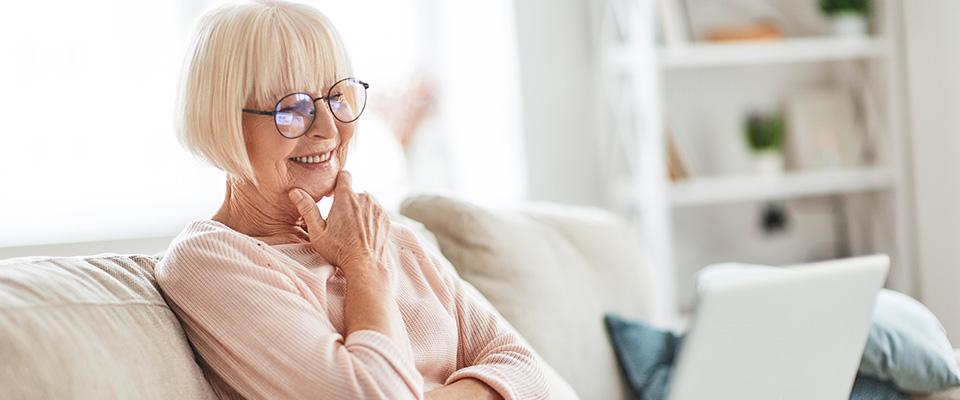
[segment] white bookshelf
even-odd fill
[[[790,222],[808,228],[814,224],[828,231],[820,237],[807,237],[807,231],[796,231],[795,236],[820,242],[818,247],[853,253],[888,252],[895,261],[890,273],[894,289],[909,289],[912,279],[902,266],[912,259],[908,235],[909,174],[900,153],[908,141],[903,128],[904,115],[899,71],[901,34],[898,13],[902,0],[877,0],[870,36],[847,38],[831,36],[795,35],[772,41],[676,44],[667,48],[657,41],[654,1],[594,0],[596,12],[600,110],[613,110],[602,117],[598,128],[606,134],[604,157],[608,163],[606,188],[611,206],[633,220],[663,274],[663,287],[680,313],[692,292],[686,286],[692,270],[713,251],[728,259],[715,261],[752,261],[740,257],[730,249],[753,250],[730,245],[735,238],[723,236],[703,247],[695,247],[686,239],[703,240],[710,235],[738,236],[762,242],[764,234],[752,231],[730,234],[714,225],[737,220],[745,230],[756,229],[761,204],[768,201],[813,200],[799,202],[819,213],[804,222],[802,213],[793,216]],[[720,154],[745,160],[750,155],[745,148],[732,152],[733,146],[717,146],[718,141],[728,144],[743,138],[733,133],[733,121],[744,116],[745,103],[774,105],[792,90],[813,85],[837,85],[849,89],[857,99],[859,118],[868,155],[856,165],[826,169],[790,170],[775,176],[748,174],[742,164],[704,170],[698,160],[721,165],[723,160],[705,160],[697,156]],[[673,182],[667,178],[664,145],[668,129],[681,137],[685,155],[694,157],[694,177]],[[795,2],[791,0],[758,0],[777,4],[771,8],[804,7],[817,19],[816,2]],[[814,256],[784,248],[782,238],[770,240],[776,249],[789,250],[781,258],[797,257],[790,262],[803,262]],[[823,240],[842,240],[844,245],[824,247]],[[696,122],[673,124],[677,118],[700,119]],[[836,234],[836,229],[846,229],[850,235]]]
[[[895,185],[896,175],[892,169],[884,167],[860,167],[832,170],[814,170],[785,173],[781,175],[748,175],[699,178],[676,182],[670,186],[669,194],[670,204],[675,208],[775,200],[779,200],[859,193],[890,189]]]
[[[658,53],[659,65],[662,70],[748,66],[770,64],[803,63],[883,58],[891,54],[891,46],[889,40],[882,38],[841,38],[825,36],[793,38],[771,41],[720,43],[699,43],[660,49]]]

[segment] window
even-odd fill
[[[193,159],[177,142],[172,128],[174,96],[185,49],[196,17],[221,1],[182,1],[96,0],[85,2],[63,0],[9,4],[0,21],[0,112],[3,128],[0,156],[0,247],[34,244],[173,235],[193,219],[210,217],[217,209],[224,194],[224,174]],[[436,114],[418,143],[404,148],[411,173],[405,177],[411,184],[443,187],[469,196],[492,200],[522,197],[524,188],[515,43],[511,20],[512,1],[500,0],[484,5],[461,5],[433,0],[363,0],[347,2],[308,1],[328,14],[339,27],[351,52],[357,76],[371,83],[371,101],[406,88],[413,76],[431,76],[438,91]],[[377,176],[377,162],[361,155],[378,151],[361,140],[354,168]],[[390,124],[364,121],[360,136],[378,126],[389,128]],[[445,177],[428,176],[445,170]]]

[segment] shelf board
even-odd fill
[[[892,188],[896,179],[891,168],[879,167],[863,167],[834,170],[822,170],[791,172],[778,176],[741,176],[698,178],[672,183],[669,191],[670,203],[674,207],[701,206],[744,202],[821,196],[862,192]]]
[[[787,63],[816,62],[879,58],[887,56],[891,53],[891,46],[888,40],[874,37],[860,38],[838,38],[826,36],[822,37],[790,38],[773,41],[722,43],[703,42],[682,46],[663,48],[659,51],[659,64],[662,69],[671,70]]]

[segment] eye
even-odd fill
[[[289,107],[289,111],[304,115],[314,115],[315,109],[310,102],[299,102]]]
[[[343,95],[342,93],[334,93],[327,97],[327,101],[330,102],[338,102],[342,101]]]

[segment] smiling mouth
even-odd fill
[[[294,157],[290,159],[293,161],[306,164],[317,164],[325,162],[329,160],[332,155],[333,151],[332,151],[319,155],[298,157]]]

